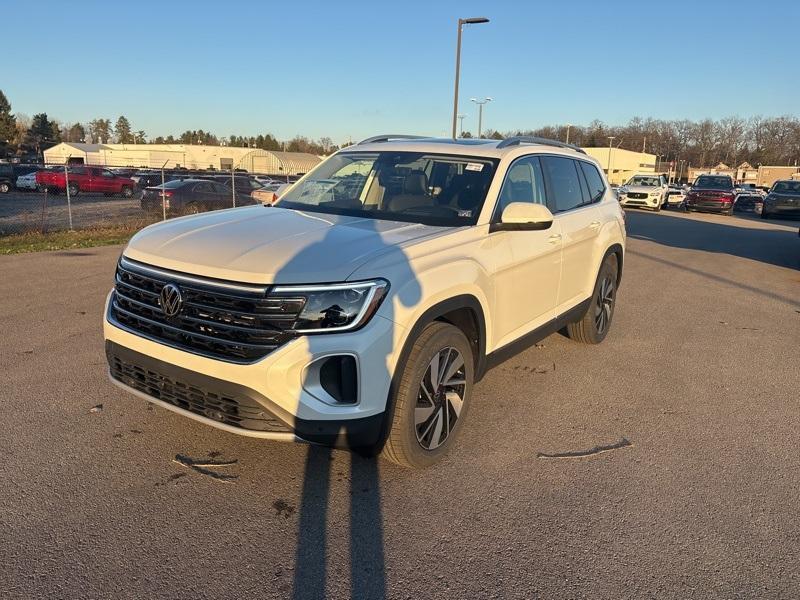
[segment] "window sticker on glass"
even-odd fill
[[[458,217],[464,217],[468,218],[472,216],[472,210],[458,210]]]
[[[484,167],[483,163],[467,163],[465,170],[470,171],[478,171],[478,172],[482,171],[483,167]]]

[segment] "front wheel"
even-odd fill
[[[78,195],[79,191],[79,187],[78,185],[74,183],[70,183],[68,186],[68,190],[71,197]]]
[[[128,186],[124,186],[123,188],[122,186],[121,193],[122,197],[126,198],[130,198],[133,196],[133,192],[132,188]]]
[[[766,209],[765,207],[762,207],[761,213],[760,215],[762,219],[767,219],[769,218],[769,214]]]
[[[0,182],[0,193],[4,193],[2,194],[8,193],[11,189],[11,187],[9,183],[5,182]]]
[[[618,266],[616,255],[612,254],[606,257],[601,267],[590,304],[586,312],[580,320],[567,325],[567,331],[569,338],[580,343],[595,344],[602,342],[606,336],[611,324],[615,307]]]
[[[452,325],[441,322],[433,322],[425,327],[417,338],[399,374],[399,384],[390,401],[393,409],[391,426],[382,453],[384,457],[400,465],[412,468],[423,468],[434,464],[450,450],[462,428],[471,397],[474,374],[474,360],[470,343],[462,331]]]

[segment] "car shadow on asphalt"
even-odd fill
[[[732,217],[736,224],[729,225],[720,223],[679,217],[674,215],[628,210],[626,214],[628,234],[631,238],[653,242],[671,247],[726,254],[787,268],[796,269],[800,268],[800,244],[796,222],[784,221],[780,224],[790,225],[792,229],[775,229],[745,226],[748,219]]]

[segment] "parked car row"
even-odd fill
[[[690,187],[667,183],[663,175],[655,174],[637,174],[617,190],[617,197],[623,207],[634,207],[649,208],[655,211],[668,207],[677,207],[689,212],[716,212],[729,215],[735,211],[752,212],[766,218],[777,216],[800,216],[800,180],[785,180],[777,181],[768,192],[749,184],[736,185],[729,175],[700,175]]]

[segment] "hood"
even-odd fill
[[[133,237],[124,251],[126,257],[152,265],[181,272],[233,281],[262,284],[276,283],[285,284],[334,282],[345,281],[359,266],[390,249],[419,239],[444,233],[448,228],[417,224],[306,212],[258,205],[249,207],[212,212],[168,221],[147,227]]]
[[[627,185],[629,186],[625,186],[625,193],[629,193],[633,192],[638,193],[656,193],[661,191],[662,189],[661,187],[647,186]]]

